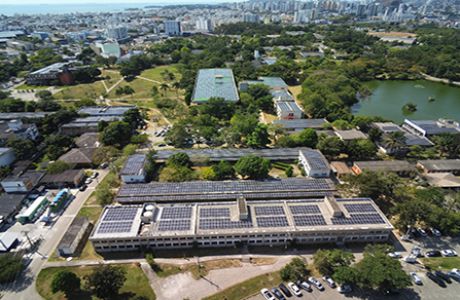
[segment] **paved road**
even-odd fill
[[[98,171],[100,174],[97,180],[90,184],[84,192],[77,192],[74,199],[68,206],[64,212],[54,224],[50,230],[44,234],[42,243],[40,245],[37,252],[34,254],[33,259],[21,277],[12,284],[1,288],[5,292],[1,300],[26,300],[39,299],[41,298],[36,291],[35,284],[36,277],[47,261],[48,258],[55,249],[73,220],[87,199],[94,190],[98,183],[100,181],[107,175],[108,171],[103,169],[102,171]]]

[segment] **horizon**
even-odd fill
[[[92,4],[130,4],[137,5],[135,4],[158,5],[166,5],[170,2],[182,4],[215,4],[233,2],[242,2],[247,0],[181,0],[137,0],[133,1],[123,0],[84,0],[80,1],[76,0],[67,1],[63,4],[61,0],[34,0],[22,1],[19,3],[16,1],[7,0],[0,4],[1,7],[6,5],[13,6],[40,5],[59,5]]]

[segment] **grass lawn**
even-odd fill
[[[51,284],[52,280],[57,272],[65,270],[72,271],[82,279],[82,291],[76,295],[71,299],[99,299],[94,296],[88,291],[84,289],[84,282],[83,277],[89,274],[94,270],[95,266],[84,266],[82,267],[70,267],[48,268],[41,270],[37,277],[36,286],[38,292],[43,298],[48,300],[61,299],[66,299],[63,293],[59,293],[53,294],[51,290]],[[143,296],[148,299],[155,300],[156,296],[150,286],[147,278],[140,267],[134,264],[117,265],[121,267],[126,271],[126,279],[125,283],[121,289],[119,297],[116,299],[128,299],[135,295]]]
[[[173,73],[176,77],[176,81],[180,79],[180,74],[177,68],[177,65],[174,64],[172,65],[159,66],[154,68],[148,69],[143,71],[140,76],[161,82],[165,82],[161,74],[163,71],[168,70]]]
[[[258,293],[261,289],[267,287],[276,286],[282,281],[280,277],[279,272],[274,272],[272,273],[267,273],[250,279],[230,287],[220,292],[208,297],[207,297],[202,300],[220,300],[224,299],[231,300],[239,300]]]
[[[160,277],[166,277],[174,275],[180,273],[190,272],[195,279],[199,279],[200,277],[205,276],[212,270],[223,269],[228,268],[241,267],[241,261],[238,259],[223,259],[217,260],[207,261],[200,264],[200,267],[196,264],[188,264],[179,266],[171,264],[159,264],[161,270],[156,270],[157,275]]]
[[[302,89],[302,86],[300,85],[296,85],[298,86],[289,86],[288,88],[289,90],[292,94],[296,100],[298,100],[297,96],[301,93]]]
[[[79,99],[88,98],[93,100],[95,99],[99,99],[99,96],[103,95],[106,91],[103,85],[102,81],[94,81],[96,82],[63,87],[58,93],[54,94],[54,98],[63,100],[72,99]]]
[[[460,257],[435,257],[431,258],[423,258],[422,261],[425,266],[429,267],[434,270],[439,269],[449,270],[453,268],[459,268],[460,270]]]
[[[80,216],[87,217],[90,221],[90,222],[94,224],[98,219],[102,211],[102,207],[98,206],[85,206],[79,211],[78,216]]]
[[[48,88],[50,86],[40,86],[30,85],[23,83],[25,84],[20,85],[15,88],[17,90],[43,90]]]

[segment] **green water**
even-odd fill
[[[359,115],[380,116],[400,124],[405,118],[414,119],[431,119],[446,118],[460,121],[460,87],[454,87],[439,83],[422,80],[416,81],[371,81],[364,84],[372,91],[372,95],[361,101],[352,108],[354,114]],[[409,102],[416,104],[417,111],[407,114],[403,112],[402,107]],[[434,98],[434,101],[429,101],[430,96]]]

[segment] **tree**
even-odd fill
[[[190,168],[182,166],[165,166],[160,172],[159,177],[159,181],[162,182],[179,182],[190,181],[196,179],[196,176],[194,172]]]
[[[0,255],[0,284],[9,283],[15,281],[17,277],[22,271],[24,267],[21,256],[10,253]]]
[[[310,128],[308,128],[303,130],[299,133],[293,135],[294,140],[298,146],[302,146],[307,147],[316,148],[318,141],[318,137],[315,130]]]
[[[160,86],[160,90],[162,91],[162,95],[165,96],[167,91],[169,90],[169,85],[165,83],[162,83]]]
[[[189,145],[189,142],[191,138],[191,136],[188,132],[184,124],[180,123],[177,123],[173,125],[173,127],[166,133],[165,138],[166,142],[171,144],[176,148],[183,148]]]
[[[308,277],[309,271],[305,263],[302,259],[296,257],[292,259],[290,263],[289,263],[284,267],[280,270],[280,275],[283,281],[291,281],[295,282],[295,281],[304,279],[307,275]]]
[[[204,167],[200,169],[200,177],[204,180],[216,180],[216,175],[212,167]]]
[[[7,146],[12,148],[15,154],[17,160],[20,160],[28,158],[29,160],[37,151],[35,145],[31,140],[25,139],[16,138],[12,139],[7,142]]]
[[[234,167],[235,171],[244,178],[249,179],[263,179],[267,177],[270,170],[270,161],[261,157],[253,155],[247,155],[249,156],[244,156],[240,158],[237,162]]]
[[[106,265],[102,265],[97,267],[93,272],[86,277],[87,282],[90,289],[97,297],[104,299],[114,299],[118,294],[120,289],[123,285],[126,280],[126,272],[123,268],[116,266]]]
[[[235,172],[232,165],[229,162],[222,160],[217,164],[213,165],[212,168],[214,172],[216,181],[217,180],[223,180],[230,179],[234,177],[234,172]]]
[[[52,93],[50,91],[46,90],[40,90],[34,95],[41,100],[50,100],[54,99]]]
[[[383,292],[404,288],[411,285],[411,281],[409,276],[402,268],[400,261],[392,258],[387,255],[387,247],[384,245],[367,245],[363,254],[363,259],[354,266],[357,277],[355,282],[359,287],[367,289],[374,289]]]
[[[166,163],[167,166],[183,167],[187,167],[188,168],[192,166],[192,163],[189,156],[185,153],[182,152],[178,153],[177,153],[170,156]]]
[[[98,186],[95,192],[96,199],[98,203],[101,207],[103,207],[112,203],[113,202],[114,194],[111,190],[109,186],[104,184]]]
[[[131,126],[127,123],[122,121],[117,121],[109,124],[102,132],[100,136],[100,141],[105,145],[111,145],[116,146],[120,148],[129,143],[132,134],[132,130]]]
[[[132,130],[134,130],[145,124],[144,119],[141,113],[138,108],[134,108],[127,111],[123,114],[123,121],[127,123],[131,126]]]
[[[47,172],[50,174],[58,174],[63,172],[72,168],[72,166],[67,163],[59,160],[52,163],[50,163],[47,167]]]
[[[353,140],[348,143],[346,147],[347,148],[347,152],[350,157],[355,160],[365,160],[373,158],[376,154],[377,148],[374,143],[369,140],[365,139],[359,139],[357,140]]]
[[[344,151],[345,146],[343,142],[340,138],[336,137],[332,137],[322,136],[319,139],[317,146],[318,150],[319,150],[325,155],[331,157],[336,157]]]
[[[338,249],[328,250],[324,250],[320,249],[314,254],[313,259],[315,268],[322,274],[331,276],[339,267],[349,266],[354,260],[354,255],[350,252],[346,252],[342,250]]]
[[[258,124],[254,130],[248,138],[247,142],[248,146],[256,148],[263,147],[270,143],[270,142],[267,125],[263,124]]]
[[[54,275],[51,285],[52,293],[56,293],[60,291],[64,292],[64,293],[68,299],[72,293],[74,293],[80,289],[80,278],[74,273],[70,271],[61,271]]]
[[[101,146],[96,149],[93,156],[93,161],[95,165],[99,165],[105,162],[109,162],[113,160],[121,154],[119,149],[116,148],[112,146]]]
[[[460,156],[460,134],[451,134],[446,133],[432,137],[435,144],[436,148],[441,154],[443,156],[449,158],[459,158]]]

